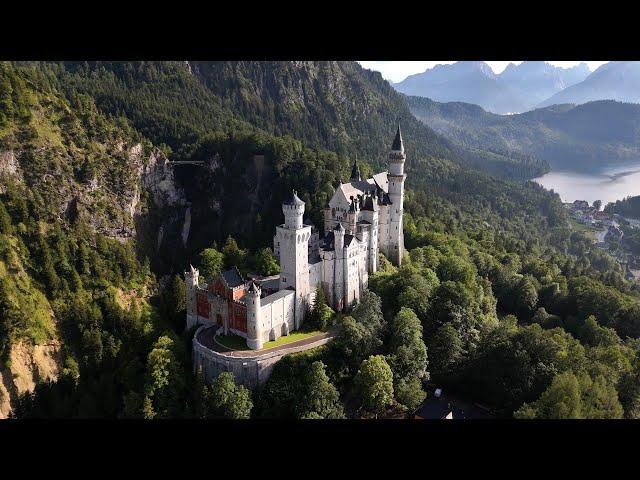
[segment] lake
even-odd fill
[[[563,202],[572,202],[576,200],[587,200],[590,204],[597,200],[601,200],[604,208],[607,203],[622,199],[628,196],[640,195],[640,162],[607,168],[595,173],[586,173],[582,172],[553,170],[546,174],[533,180],[547,189],[552,190],[559,194]]]

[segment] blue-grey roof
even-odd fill
[[[350,178],[350,181],[360,181],[362,180],[360,171],[359,167],[357,163],[357,157],[353,165]]]
[[[398,125],[397,132],[392,145],[392,150],[396,151],[400,151],[403,150],[403,142],[400,129],[400,125]]]
[[[244,284],[245,283],[238,269],[234,265],[234,267],[226,271],[220,273],[226,285],[230,288],[234,288]]]
[[[304,201],[301,200],[297,195],[297,194],[296,190],[292,190],[292,192],[290,196],[286,198],[283,204],[288,205],[300,206],[305,205]]]
[[[351,243],[355,238],[353,235],[347,234],[346,233],[344,241],[344,245],[345,247],[349,247]]]

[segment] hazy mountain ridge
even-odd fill
[[[449,65],[437,65],[432,69],[408,77],[404,80],[393,85],[398,91],[408,95],[427,97],[440,102],[460,101],[479,105],[489,111],[502,114],[522,112],[528,110],[551,95],[585,78],[590,73],[585,63],[567,69],[559,68],[543,62],[534,61],[522,63],[518,65],[511,64],[500,74],[495,74],[489,65],[484,62],[466,62],[462,61]]]
[[[511,63],[498,77],[521,94],[530,103],[539,102],[564,89],[580,82],[590,75],[589,67],[584,63],[568,68],[562,68],[554,66],[542,61],[527,61],[517,65]]]
[[[635,61],[614,61],[601,66],[581,82],[561,91],[541,102],[538,106],[543,107],[555,104],[571,103],[578,104],[600,100],[615,100],[621,102],[640,103],[640,62]]]
[[[460,102],[442,103],[419,97],[407,97],[408,106],[416,116],[436,131],[466,146],[532,155],[541,160],[549,162],[553,168],[596,169],[605,161],[622,163],[637,160],[640,156],[640,147],[637,141],[640,135],[640,105],[608,101],[591,102],[583,105],[556,105],[516,115],[503,116],[487,112],[478,106]]]

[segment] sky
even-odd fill
[[[395,83],[400,81],[412,74],[421,73],[428,69],[432,68],[438,64],[447,64],[456,63],[453,61],[360,61],[359,63],[364,67],[373,70],[379,71],[385,79],[389,80]],[[509,63],[519,64],[523,61],[486,61],[491,67],[496,74],[501,73],[506,68]],[[547,61],[552,65],[566,68],[577,65],[581,61]],[[604,61],[585,61],[592,72],[601,65],[608,62]]]

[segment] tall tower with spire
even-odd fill
[[[351,182],[357,181],[361,181],[362,180],[360,170],[357,161],[357,155],[356,155],[352,169],[350,179]]]
[[[391,202],[389,214],[389,228],[388,233],[389,237],[388,250],[388,254],[392,263],[400,267],[404,253],[403,220],[404,184],[406,177],[404,170],[404,166],[406,158],[400,127],[398,124],[397,132],[393,142],[389,156],[388,179],[388,191]]]
[[[286,222],[276,228],[276,243],[279,249],[281,270],[280,281],[280,290],[291,289],[295,290],[295,329],[300,328],[310,292],[308,254],[308,246],[311,235],[311,226],[304,225],[303,218],[306,204],[298,197],[294,189],[291,194],[283,203],[282,207]]]

